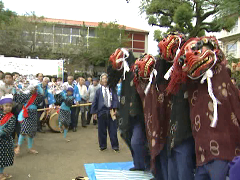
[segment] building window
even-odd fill
[[[42,33],[44,33],[44,26],[38,26],[37,28],[37,32]]]
[[[230,55],[236,56],[237,54],[237,42],[233,43],[231,43],[227,44],[226,48],[226,52],[229,56]]]
[[[87,36],[87,28],[85,28],[81,27],[80,30],[80,35],[83,37]]]
[[[72,35],[76,35],[79,36],[79,29],[77,28],[72,28]]]
[[[51,26],[46,26],[45,29],[45,33],[53,33],[53,27]]]
[[[70,33],[70,31],[71,29],[67,27],[64,27],[63,30],[63,34],[65,34],[69,35]]]
[[[54,42],[58,44],[58,43],[62,43],[62,36],[58,35],[55,35],[54,38]]]
[[[63,36],[63,43],[69,44],[70,42],[70,36]]]
[[[72,38],[71,41],[72,44],[77,45],[79,42],[79,37],[74,36],[70,37]]]
[[[93,28],[89,28],[89,37],[95,37],[95,29]]]
[[[62,28],[60,27],[55,26],[55,30],[54,28],[55,34],[62,34]]]
[[[45,34],[44,37],[44,42],[51,43],[49,42],[53,42],[53,35],[49,34]]]
[[[44,34],[37,34],[36,41],[39,42],[44,42]]]

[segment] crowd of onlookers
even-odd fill
[[[86,80],[84,77],[80,76],[77,78],[75,80],[73,76],[68,76],[66,82],[62,82],[62,78],[56,78],[54,77],[47,79],[48,83],[47,85],[50,90],[51,91],[55,91],[54,90],[59,88],[59,87],[71,85],[80,95],[82,99],[78,102],[74,102],[76,103],[83,104],[87,103],[92,102],[95,95],[96,91],[100,86],[99,79],[97,78],[92,78],[90,75]],[[87,127],[90,123],[92,116],[90,112],[91,106],[81,106],[83,107],[79,107],[71,108],[71,118],[70,131],[72,128],[73,132],[76,132],[77,130],[78,121],[79,117],[79,113],[81,113],[81,123],[82,127]],[[44,78],[43,74],[39,73],[36,76],[39,82],[44,82],[45,78]],[[39,130],[41,132],[43,132],[42,128],[40,125]],[[95,125],[98,123],[94,120],[93,124]],[[42,108],[47,106],[48,105],[43,105]]]
[[[27,139],[28,152],[32,154],[38,154],[37,150],[33,149],[33,141],[37,131],[44,133],[43,128],[47,122],[47,116],[53,112],[58,114],[58,119],[53,123],[58,127],[60,132],[64,134],[64,139],[70,142],[70,140],[66,139],[68,130],[77,131],[78,123],[81,118],[81,125],[84,129],[89,125],[92,118],[94,126],[98,124],[98,138],[100,151],[107,150],[107,132],[108,130],[113,151],[119,152],[119,146],[117,134],[118,127],[116,118],[117,110],[119,107],[119,97],[121,89],[121,83],[114,89],[108,87],[108,75],[104,72],[99,78],[90,76],[86,79],[82,76],[75,78],[69,74],[65,83],[61,78],[51,77],[45,76],[41,73],[34,75],[23,76],[16,72],[12,73],[0,71],[0,147],[0,180],[10,179],[13,176],[3,173],[5,168],[13,165],[14,155],[20,155],[20,148],[23,144],[24,140]],[[42,120],[42,115],[46,115],[46,119]],[[49,122],[48,127],[53,130]],[[13,140],[15,138],[15,145]],[[51,121],[51,115],[49,121]]]
[[[74,87],[75,90],[77,90],[81,97],[81,100],[78,102],[74,102],[80,104],[91,103],[93,102],[96,91],[101,85],[99,77],[95,77],[89,76],[87,78],[82,76],[77,77],[71,76],[72,75],[67,76],[66,82],[63,81],[62,77],[48,76],[44,76],[41,72],[35,75],[21,76],[18,72],[12,73],[13,81],[12,83],[15,87],[23,89],[29,85],[29,79],[36,79],[42,84],[42,88],[53,92],[61,88],[61,87],[70,85]],[[71,124],[69,129],[76,133],[79,119],[81,119],[81,126],[86,127],[90,124],[92,117],[91,110],[91,106],[83,106],[81,107],[71,108]],[[38,132],[44,132],[42,125],[39,120],[42,112],[38,112]],[[49,107],[47,94],[45,100],[38,108],[40,109]],[[0,87],[4,82],[4,73],[0,70]],[[119,98],[120,96],[121,84],[120,82],[116,88]],[[96,125],[97,121],[93,119],[93,124]]]

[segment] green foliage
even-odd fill
[[[238,63],[239,61],[239,59],[234,57],[234,56],[230,54],[229,56],[228,54],[226,58],[228,63],[231,67],[232,62],[233,63]]]
[[[192,26],[191,21],[193,17],[193,12],[191,6],[187,3],[183,3],[183,4],[179,6],[176,10],[174,14],[173,19],[175,23],[179,28],[180,29],[176,29],[181,32],[186,33],[192,30],[193,27]]]
[[[231,76],[232,75],[231,77],[236,79],[237,84],[240,84],[240,71],[236,71],[232,72]]]
[[[240,71],[236,70],[233,69],[232,64],[233,63],[238,64],[240,61],[240,59],[233,57],[235,56],[229,55],[227,57],[228,66],[230,66],[232,71],[232,77],[235,78],[236,78],[237,82],[238,85],[240,82]]]
[[[11,21],[11,24],[2,24],[0,28],[1,33],[0,34],[0,54],[7,56],[24,57],[29,56],[34,57],[45,58],[49,57],[50,54],[52,54],[52,45],[49,43],[45,42],[44,36],[36,33],[36,25],[39,29],[44,27],[51,26],[49,23],[49,25],[45,23],[41,23],[43,19],[42,17],[36,17],[35,14],[29,14],[31,15],[19,16],[15,18]]]
[[[230,31],[234,26],[238,16],[240,15],[240,0],[211,0],[207,1],[203,0],[142,0],[142,5],[141,3],[140,9],[142,13],[146,13],[148,19],[148,23],[155,26],[164,27],[168,29],[168,31],[178,31],[187,35],[190,37],[200,36],[206,32],[218,32],[224,29]]]
[[[159,30],[155,30],[154,33],[154,40],[158,42],[159,42],[163,39],[164,35],[163,32]]]
[[[7,9],[6,10],[2,1],[0,1],[0,26],[5,25],[10,25],[13,21],[14,23],[15,18],[17,15],[16,13]]]
[[[114,52],[116,48],[123,47],[127,46],[128,44],[127,43],[129,42],[128,37],[125,31],[125,27],[121,27],[117,24],[112,22],[108,24],[101,22],[103,23],[99,23],[98,27],[96,29],[96,37],[91,39],[89,42],[89,48],[91,52],[92,58],[92,63],[95,65],[106,66],[108,62],[109,56]]]

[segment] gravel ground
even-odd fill
[[[77,176],[86,176],[84,165],[86,163],[120,162],[131,161],[131,155],[129,150],[125,144],[119,136],[120,149],[120,153],[115,153],[111,148],[110,143],[108,137],[108,147],[107,151],[100,152],[98,147],[97,132],[96,126],[90,125],[86,128],[78,127],[78,132],[69,131],[68,136],[71,141],[67,143],[63,138],[63,134],[51,132],[46,126],[46,133],[38,133],[34,141],[34,148],[40,152],[36,155],[29,154],[27,151],[27,145],[26,141],[22,146],[20,155],[15,157],[14,166],[5,169],[5,173],[13,175],[13,180],[71,180]]]

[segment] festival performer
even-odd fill
[[[14,115],[11,113],[13,100],[13,95],[9,94],[8,94],[4,96],[3,96],[0,101],[0,105],[2,105],[3,110],[0,111],[0,159],[0,180],[10,179],[13,176],[8,174],[3,173],[6,166],[7,167],[12,166],[14,161],[14,146],[13,141],[12,134],[14,131],[16,119]]]
[[[19,155],[20,151],[20,147],[22,144],[26,136],[28,137],[28,149],[30,153],[34,154],[38,154],[38,151],[37,151],[32,148],[34,136],[36,135],[37,129],[37,107],[43,100],[43,90],[39,85],[38,87],[38,82],[34,80],[32,80],[29,85],[28,90],[24,93],[21,92],[14,95],[14,100],[15,102],[25,104],[23,108],[18,117],[18,120],[21,124],[21,128],[20,135],[18,139],[18,144],[16,148],[15,149],[15,154]]]
[[[133,82],[134,74],[130,69],[134,64],[135,58],[132,52],[124,48],[119,48],[111,55],[109,60],[111,64],[108,68],[109,82],[108,80],[109,88],[116,89],[118,83],[121,78],[122,80],[122,85],[120,102],[119,115],[119,128],[121,136],[129,147],[133,158],[134,167],[129,170],[134,171],[138,170],[143,171],[149,169],[149,159],[147,149],[147,144],[145,130],[144,121],[144,117],[142,103],[139,95],[137,92]]]
[[[195,155],[194,140],[192,134],[190,116],[190,112],[188,100],[188,94],[186,85],[181,85],[180,89],[177,94],[172,95],[171,100],[171,112],[168,136],[166,145],[167,149],[168,157],[168,180],[190,180],[194,179],[195,159]],[[170,33],[161,41],[160,41],[158,45],[161,57],[165,64],[168,64],[168,67],[173,65],[173,62],[175,57],[186,40],[184,34],[174,33]],[[167,79],[171,76],[169,72],[171,72],[171,67],[165,77]],[[176,169],[178,170],[176,173]],[[168,69],[164,70],[167,71]]]
[[[5,73],[4,76],[4,82],[6,83],[1,86],[0,87],[0,99],[3,96],[7,95],[5,94],[10,94],[14,95],[14,94],[21,89],[17,87],[18,82],[16,85],[13,79],[13,75],[10,73]],[[21,104],[14,102],[13,101],[12,113],[13,113],[15,117],[17,117],[22,108],[22,104]],[[15,129],[15,130],[12,135],[13,137],[14,139],[17,132],[17,135],[19,135],[20,129],[18,122],[16,122]]]
[[[195,146],[197,166],[195,176],[195,180],[225,180],[229,169],[228,162],[232,160],[236,156],[240,156],[240,130],[239,126],[240,120],[240,112],[238,108],[240,107],[240,102],[238,90],[236,88],[232,83],[225,66],[225,57],[222,51],[219,47],[218,43],[215,37],[201,37],[199,38],[191,38],[184,44],[175,60],[170,82],[167,91],[174,94],[178,91],[182,83],[187,83],[188,97],[190,108],[190,115],[192,131],[195,142]]]
[[[171,104],[170,97],[166,95],[165,90],[167,84],[165,84],[162,82],[156,84],[156,77],[158,72],[155,68],[155,64],[158,63],[152,55],[146,54],[135,61],[134,68],[134,83],[143,103],[144,114],[145,118],[145,122],[146,134],[148,142],[151,158],[151,169],[156,179],[167,179],[168,176],[167,171],[167,154],[165,145],[168,131],[168,127],[170,118]],[[163,72],[159,72],[163,77]]]
[[[115,152],[119,152],[119,144],[117,134],[117,121],[115,117],[116,116],[116,112],[119,106],[119,103],[115,89],[112,89],[107,85],[108,77],[106,73],[103,73],[100,77],[100,81],[102,82],[102,86],[96,92],[96,94],[92,103],[91,112],[93,115],[94,120],[98,120],[98,136],[100,151],[103,151],[107,149],[107,128],[109,135],[110,139],[112,148]]]
[[[74,104],[78,105],[81,100],[81,95],[79,94],[79,90],[76,84],[74,84],[74,77],[72,76],[68,76],[67,78],[67,82],[63,83],[63,87],[65,87],[72,86],[74,89],[73,95],[75,99],[74,102]],[[73,129],[73,132],[76,132],[77,131],[78,119],[78,115],[76,109],[76,107],[72,107],[74,108],[71,108],[71,123],[69,128],[70,129],[68,130]]]
[[[48,108],[48,107],[52,108],[55,102],[55,100],[53,95],[48,85],[48,84],[50,80],[48,77],[44,77],[42,82],[38,84],[39,88],[39,89],[43,89],[43,92],[44,94],[42,103],[40,104],[38,108]],[[39,111],[38,114],[38,129],[37,127],[38,132],[44,133],[46,131],[43,131],[42,127],[42,123],[40,121],[41,113],[42,115],[43,111]]]
[[[66,93],[63,91],[58,94],[55,96],[57,105],[58,104],[61,104],[59,114],[59,125],[61,132],[65,133],[64,134],[64,138],[66,139],[69,126],[71,122],[71,113],[70,108],[73,104],[74,100],[73,92],[74,90],[72,86],[69,86],[66,91]],[[70,142],[69,138],[68,140],[67,138],[67,142]]]

